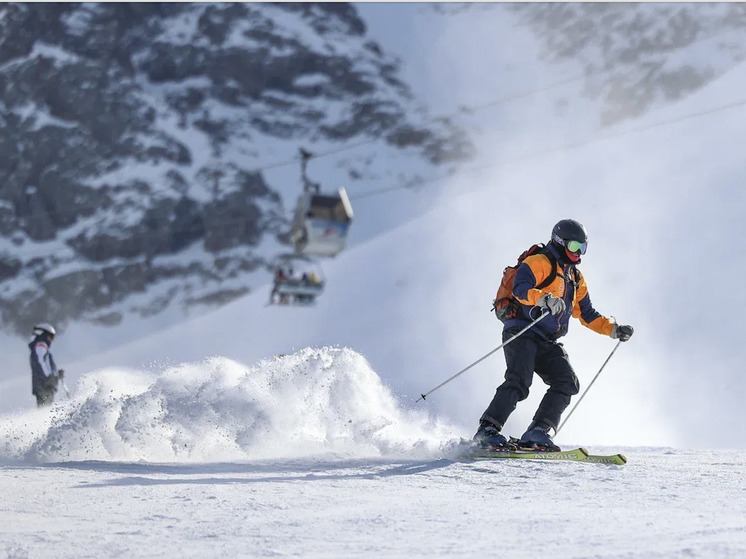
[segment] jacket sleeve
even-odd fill
[[[46,344],[42,342],[38,342],[34,348],[36,357],[40,365],[42,370],[46,377],[51,376],[54,372],[50,364],[49,359],[46,358],[48,353],[48,348]]]
[[[582,274],[578,271],[579,280],[577,290],[577,295],[575,299],[575,304],[573,308],[573,317],[578,318],[583,325],[600,334],[610,336],[615,323],[611,320],[601,314],[593,308],[585,280]]]
[[[550,291],[545,292],[535,288],[551,275],[551,263],[545,255],[535,254],[526,258],[517,269],[513,286],[513,294],[519,302],[525,305],[534,306],[538,304],[538,299],[543,295]]]

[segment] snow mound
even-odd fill
[[[441,456],[453,436],[453,428],[429,417],[425,411],[405,409],[372,369],[364,357],[349,348],[306,348],[293,354],[264,360],[250,368],[223,357],[212,357],[200,363],[181,364],[158,373],[109,369],[89,373],[81,378],[71,399],[63,399],[50,409],[0,416],[0,457],[40,462],[85,460],[167,462],[220,462],[325,455],[349,457],[400,456],[423,458]]]

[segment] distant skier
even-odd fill
[[[507,441],[500,431],[517,404],[528,397],[534,372],[549,386],[528,428],[520,440],[523,447],[558,450],[549,433],[552,429],[556,430],[563,412],[569,404],[571,397],[579,392],[579,383],[565,351],[558,339],[567,333],[571,315],[579,319],[583,325],[598,333],[626,342],[634,333],[630,325],[619,325],[597,312],[592,306],[585,280],[577,267],[587,247],[587,233],[583,224],[571,219],[563,219],[554,226],[550,243],[541,251],[525,258],[517,269],[513,283],[512,295],[515,300],[515,310],[504,318],[503,341],[508,340],[527,326],[545,310],[549,314],[505,347],[504,351],[507,367],[504,380],[481,418],[474,440],[485,446],[505,446]],[[536,288],[551,280],[545,288]]]
[[[58,388],[58,384],[64,376],[64,371],[57,368],[49,348],[56,335],[55,327],[47,323],[41,323],[33,327],[33,340],[29,343],[30,353],[30,360],[32,376],[32,392],[36,397],[38,407],[51,405]]]

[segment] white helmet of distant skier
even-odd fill
[[[39,335],[46,333],[52,337],[56,337],[56,330],[51,324],[47,323],[41,323],[33,326],[33,334],[38,336]]]

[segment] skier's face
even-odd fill
[[[581,255],[585,254],[587,247],[587,242],[582,242],[573,240],[569,240],[564,243],[565,248],[565,252],[569,261],[573,263],[579,262]]]
[[[567,257],[569,261],[573,263],[577,263],[580,259],[581,254],[579,252],[577,253],[572,252],[565,248],[565,252]]]

